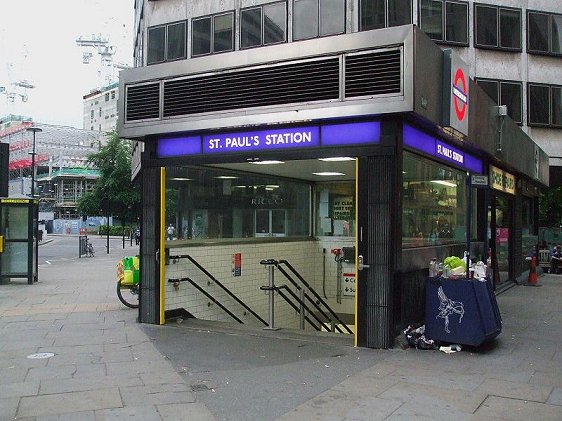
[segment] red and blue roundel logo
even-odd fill
[[[462,69],[458,68],[455,74],[453,86],[453,99],[455,111],[457,117],[461,122],[465,118],[468,105],[467,85],[465,75]]]

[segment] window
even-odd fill
[[[229,13],[220,14],[194,19],[192,22],[192,56],[197,56],[234,50],[234,12],[227,12]]]
[[[486,48],[494,48],[515,51],[521,51],[521,10],[480,4],[475,4],[475,47]]]
[[[280,237],[310,236],[311,232],[311,189],[309,184],[249,173],[235,172],[226,172],[221,169],[192,167],[169,167],[166,172],[166,218],[175,225],[177,239],[190,240],[226,238]]]
[[[510,81],[503,81],[487,79],[482,79],[478,78],[476,82],[493,100],[497,105],[506,105],[507,107],[509,117],[515,122],[522,125],[522,85],[520,82]]]
[[[412,23],[412,0],[360,0],[360,31],[403,25]]]
[[[432,39],[439,42],[468,45],[468,3],[452,1],[432,0],[421,0],[420,7],[420,28]]]
[[[345,182],[338,183],[318,183],[315,189],[316,219],[316,235],[321,236],[339,236],[350,237],[355,235],[355,183]]]
[[[294,0],[293,6],[293,41],[313,38],[317,37],[345,33],[345,0]]]
[[[186,21],[177,22],[150,28],[148,30],[148,52],[147,65],[168,61],[172,61],[186,58]]]
[[[403,212],[402,216],[403,248],[453,243],[463,243],[466,239],[466,175],[463,171],[457,170],[421,157],[409,152],[405,152],[403,162]]]
[[[115,99],[116,93],[115,95],[115,91],[111,91],[111,99]]]
[[[106,93],[105,96],[105,102],[108,102],[109,100],[109,93]]]
[[[286,11],[286,2],[277,2],[270,4],[242,10],[240,18],[240,48],[246,48],[264,45],[286,42],[286,28],[287,24]]]
[[[562,127],[562,86],[528,83],[528,126],[555,127]]]
[[[562,15],[550,14],[542,12],[528,11],[527,18],[527,47],[529,53],[562,55]]]

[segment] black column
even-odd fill
[[[392,348],[394,338],[393,323],[393,290],[399,253],[398,249],[400,230],[399,224],[401,220],[399,213],[401,197],[400,191],[397,187],[395,174],[398,168],[396,155],[389,156],[373,156],[359,159],[359,191],[358,252],[364,256],[364,260],[370,267],[362,271],[358,278],[358,345],[373,348]]]

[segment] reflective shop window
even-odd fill
[[[330,35],[345,33],[345,0],[293,0],[293,40],[301,40]]]
[[[552,127],[557,128],[562,127],[562,86],[536,84],[528,83],[528,125],[533,126]]]
[[[403,25],[412,23],[412,4],[411,0],[361,0],[360,5],[360,31]]]
[[[350,237],[355,236],[356,223],[355,218],[355,182],[342,182],[340,183],[320,183],[315,186],[315,204],[316,236],[331,236]]]
[[[183,240],[194,240],[234,238],[310,236],[310,212],[311,190],[309,184],[272,178],[267,176],[202,167],[177,167],[166,169],[166,228],[171,224],[174,228],[174,239]]]
[[[520,51],[522,42],[521,40],[522,26],[521,9],[504,8],[489,5],[475,4],[474,8],[475,16],[475,47],[491,48],[495,48],[516,51]]]
[[[151,64],[158,63],[165,61],[165,48],[166,26],[159,26],[159,27],[148,28],[148,43],[147,64]]]
[[[165,25],[154,27],[148,29],[148,50],[147,65],[186,58],[186,21],[179,22],[171,23]]]
[[[528,11],[527,18],[527,40],[528,52],[532,54],[547,54],[558,55],[562,54],[562,15],[558,14],[551,14],[543,12]]]
[[[226,13],[198,18],[192,20],[192,56],[196,56],[214,53],[217,53],[234,50],[234,12]]]
[[[517,124],[522,124],[522,83],[514,81],[503,81],[488,79],[482,79],[478,78],[476,82],[493,100],[497,105],[506,105],[507,107],[508,114]]]
[[[466,173],[421,157],[405,151],[403,166],[403,184],[402,188],[403,202],[402,227],[403,236],[402,240],[404,248],[465,242],[466,238]]]
[[[277,2],[271,4],[242,10],[240,18],[240,48],[246,48],[277,43],[286,42],[286,28],[287,24],[286,11],[286,2]]]

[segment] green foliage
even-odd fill
[[[95,185],[93,191],[82,196],[77,205],[78,211],[84,215],[107,215],[116,216],[123,221],[130,221],[140,214],[140,188],[131,182],[131,158],[132,146],[129,140],[119,138],[115,130],[110,133],[109,142],[97,152],[88,157],[88,162],[100,171],[100,176]]]
[[[559,227],[562,223],[562,187],[552,187],[541,191],[539,198],[539,226],[548,227]]]
[[[120,225],[109,226],[109,235],[112,236],[122,236],[123,234],[123,229],[124,229],[126,237],[130,237],[131,233],[135,230],[132,226],[127,226],[123,227]],[[107,225],[101,225],[99,228],[98,233],[103,236],[103,235],[107,235],[107,231],[108,227]]]

